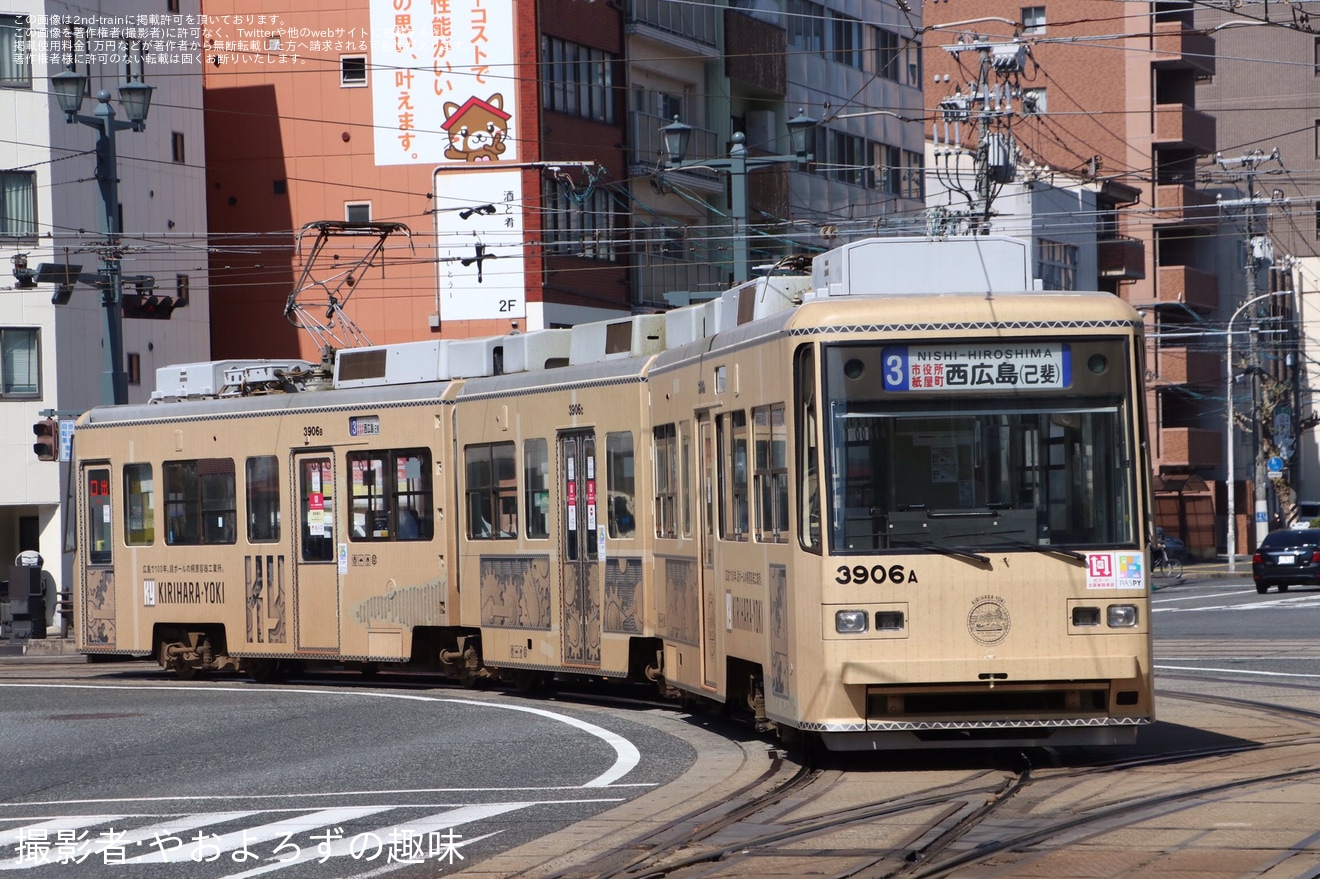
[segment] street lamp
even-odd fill
[[[793,154],[769,156],[748,156],[745,144],[745,135],[741,132],[733,133],[729,159],[703,159],[684,161],[693,128],[683,123],[675,116],[673,122],[660,129],[664,150],[668,157],[666,168],[670,170],[699,167],[726,170],[730,173],[732,194],[731,212],[735,228],[733,243],[735,284],[750,280],[749,248],[746,231],[748,220],[747,170],[774,164],[810,162],[813,158],[810,139],[817,122],[800,109],[798,115],[787,122]]]
[[[102,213],[101,226],[107,240],[101,254],[101,270],[98,285],[102,290],[104,344],[102,383],[102,402],[108,404],[127,403],[127,376],[124,370],[121,300],[122,287],[117,159],[115,143],[117,132],[123,130],[144,131],[153,87],[132,78],[120,87],[120,99],[129,121],[116,120],[109,91],[102,90],[97,95],[98,104],[93,116],[79,115],[88,78],[71,68],[51,77],[51,86],[68,123],[78,122],[97,131],[96,173],[101,199]]]
[[[1227,324],[1226,343],[1226,389],[1227,411],[1226,437],[1227,475],[1226,483],[1227,491],[1227,536],[1228,570],[1230,574],[1236,574],[1236,546],[1235,461],[1233,437],[1234,421],[1233,395],[1234,373],[1232,355],[1232,324],[1247,308],[1260,301],[1276,296],[1288,294],[1292,291],[1281,290],[1260,295],[1246,301],[1234,311]],[[1259,466],[1257,466],[1256,481],[1260,480]],[[1264,509],[1257,509],[1256,514],[1264,513]],[[1255,457],[1259,457],[1258,450]]]

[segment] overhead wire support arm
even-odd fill
[[[415,252],[410,229],[404,223],[386,222],[357,222],[324,220],[304,224],[298,234],[298,254],[303,254],[303,239],[314,229],[318,234],[305,259],[299,278],[286,303],[284,314],[293,325],[308,332],[322,349],[369,346],[369,340],[343,308],[367,269],[376,266],[377,256],[381,256],[380,265],[384,266],[383,252],[386,241],[393,235],[402,234],[407,238],[410,250]],[[374,238],[370,245],[351,265],[334,254],[330,269],[334,274],[321,281],[314,277],[322,251],[332,238]],[[304,295],[317,288],[324,292],[324,300],[312,302]],[[324,308],[324,319],[319,313]]]

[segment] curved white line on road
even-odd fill
[[[204,692],[307,694],[385,698],[425,702],[445,702],[469,706],[474,705],[513,711],[540,716],[569,726],[602,740],[612,748],[616,755],[613,765],[605,772],[580,786],[584,788],[605,787],[627,775],[640,761],[640,752],[629,740],[597,725],[545,709],[473,699],[460,699],[400,693],[375,693],[358,691],[265,687],[197,687],[170,685],[156,686],[48,684],[13,684],[0,682],[0,687],[27,688],[58,688],[103,690],[112,689],[157,691],[162,690]]]

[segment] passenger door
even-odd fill
[[[334,653],[339,651],[340,551],[346,551],[347,544],[338,544],[337,535],[342,524],[336,514],[336,482],[333,456],[327,452],[294,454],[293,465],[297,487],[298,527],[295,532],[296,541],[293,586],[296,626],[296,647],[301,650],[322,650]]]
[[[597,482],[594,433],[590,431],[565,431],[558,438],[561,477],[564,489],[561,558],[563,656],[565,664],[599,668],[601,660],[601,611],[603,596],[601,565],[599,559],[599,522],[597,512]]]

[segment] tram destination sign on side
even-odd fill
[[[882,352],[884,390],[892,392],[984,390],[1015,388],[1048,390],[1069,388],[1071,384],[1071,358],[1069,345],[1062,343],[1045,343],[1025,341],[1020,343],[957,344],[885,347]]]

